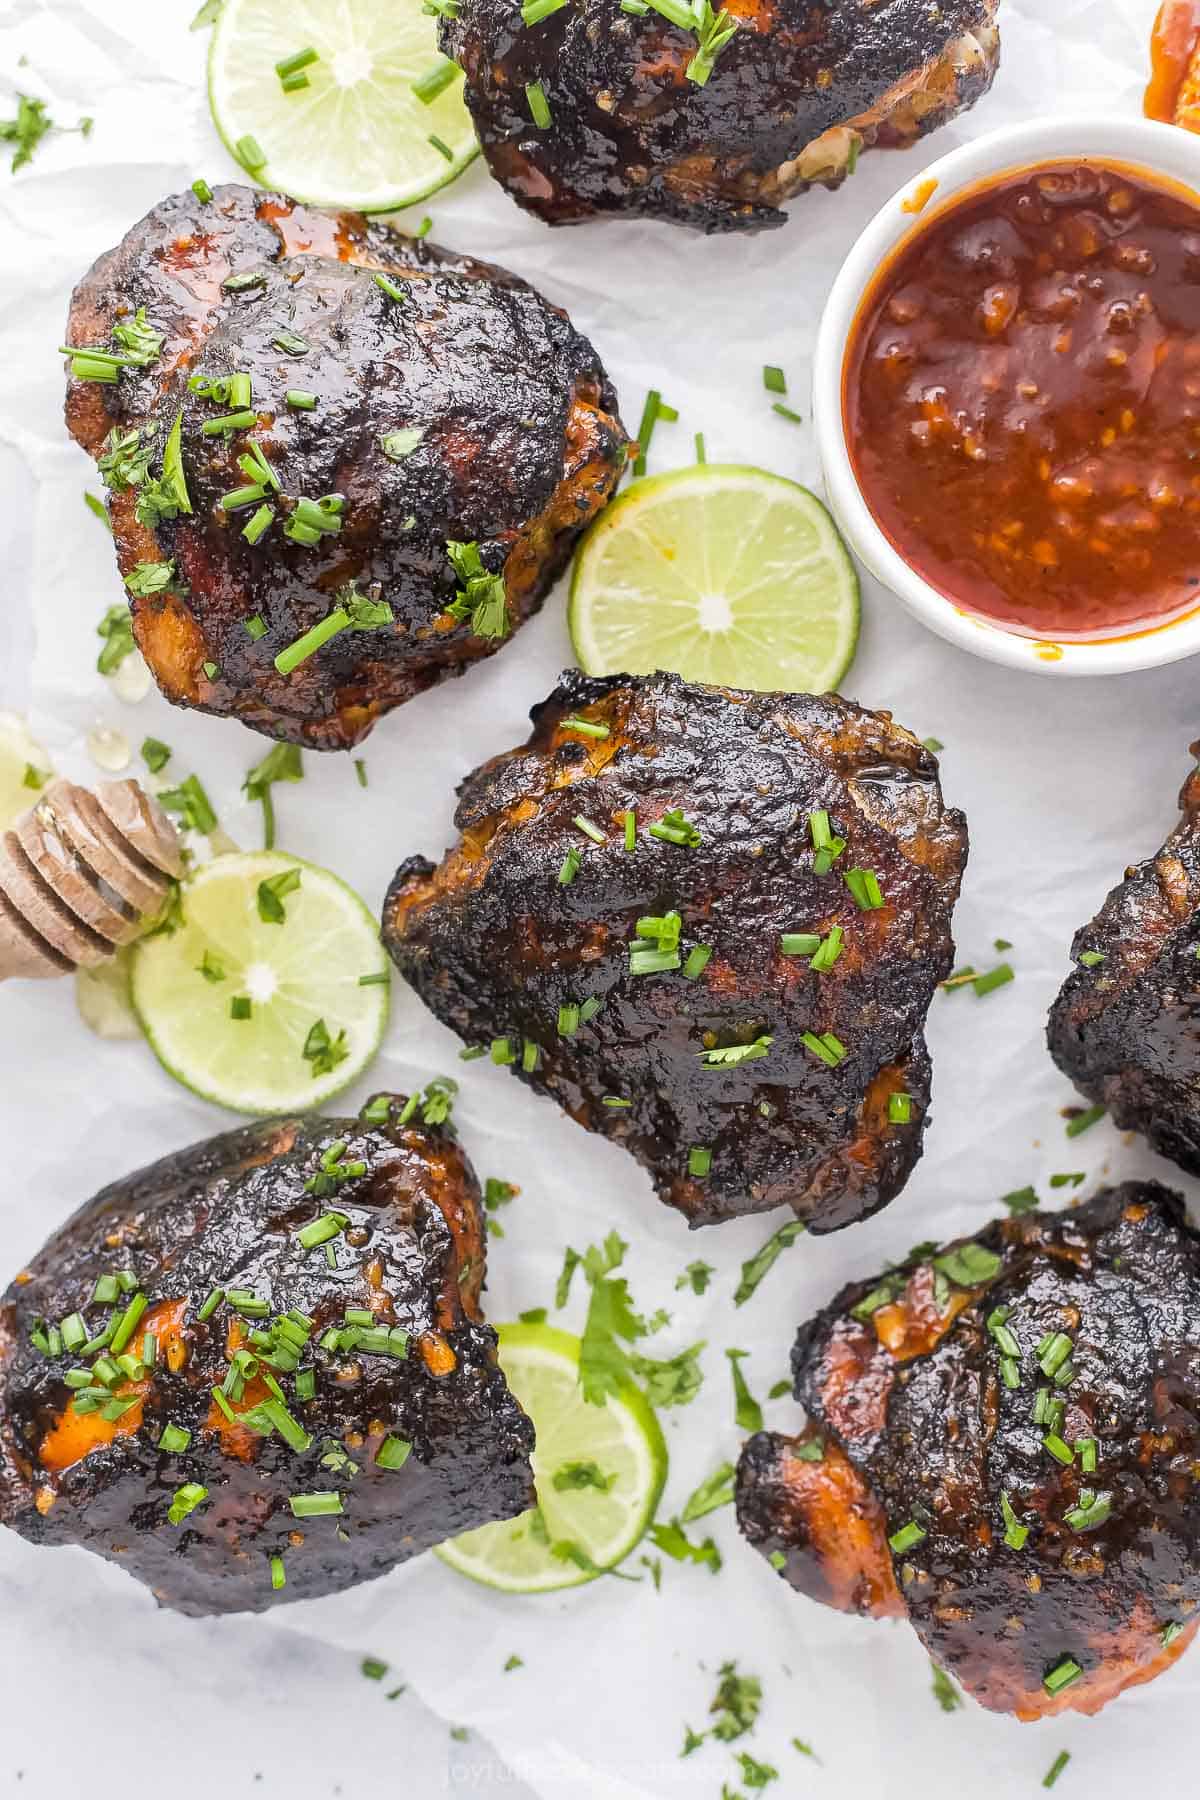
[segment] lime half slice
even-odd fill
[[[131,984],[132,1003],[150,1044],[168,1073],[203,1098],[238,1112],[265,1115],[315,1107],[356,1079],[378,1050],[388,1015],[388,967],[373,917],[354,893],[329,872],[277,852],[217,856],[184,884],[181,897],[183,921],[174,932],[149,937],[135,946]]]
[[[704,464],[636,482],[587,533],[575,562],[568,621],[577,661],[587,674],[675,672],[692,681],[752,689],[820,693],[836,687],[853,660],[859,629],[859,584],[853,564],[827,510],[810,491],[788,480],[752,466]]]
[[[312,204],[372,212],[392,211],[421,200],[456,177],[477,153],[478,145],[462,96],[463,76],[437,51],[437,17],[422,9],[422,0],[224,0],[210,46],[208,84],[213,121],[231,154],[261,183]],[[287,92],[275,67],[313,50],[317,56],[288,79],[306,78],[307,84]],[[258,146],[266,161],[251,167],[244,140]],[[426,102],[418,95],[436,89]]]
[[[621,1562],[642,1539],[654,1515],[667,1473],[667,1450],[656,1416],[638,1389],[630,1387],[601,1407],[585,1403],[578,1382],[579,1338],[541,1324],[499,1327],[499,1359],[512,1392],[533,1421],[537,1437],[532,1459],[539,1508],[514,1520],[487,1525],[437,1546],[436,1554],[450,1566],[477,1581],[511,1593],[537,1593],[579,1585]]]
[[[23,721],[15,714],[0,711],[0,831],[36,802],[40,790],[51,777],[50,764],[45,752],[30,735]]]

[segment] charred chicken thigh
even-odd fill
[[[478,1182],[450,1131],[422,1123],[422,1104],[379,1095],[358,1119],[277,1120],[236,1130],[188,1148],[102,1190],[56,1233],[0,1301],[0,1520],[36,1544],[79,1544],[113,1561],[150,1587],[160,1603],[193,1615],[248,1610],[334,1591],[373,1577],[446,1537],[532,1506],[531,1425],[510,1394],[495,1359],[495,1338],[478,1310],[485,1251]]]
[[[672,674],[594,679],[570,673],[534,713],[530,742],[488,762],[462,784],[456,818],[461,838],[438,867],[418,856],[401,865],[384,904],[384,940],[397,966],[443,1023],[561,1106],[579,1123],[625,1147],[649,1171],[658,1195],[698,1225],[789,1203],[814,1231],[831,1231],[876,1211],[899,1193],[919,1156],[929,1103],[930,1065],[922,1031],[927,1008],[952,959],[950,920],[966,855],[965,820],[943,805],[934,758],[904,729],[845,700],[691,686]]]
[[[99,461],[138,643],[168,700],[239,719],[260,732],[317,749],[349,748],[387,711],[494,650],[539,606],[585,524],[605,503],[623,466],[625,441],[610,386],[593,350],[559,310],[514,276],[347,214],[329,214],[235,184],[200,200],[192,191],[162,201],[83,277],[70,305],[67,416],[72,436]]]
[[[815,184],[840,186],[865,145],[906,147],[987,92],[998,60],[997,0],[789,0],[732,0],[718,13],[707,0],[652,0],[628,8],[618,0],[570,0],[526,27],[520,0],[461,0],[440,26],[442,48],[466,70],[465,94],[491,171],[519,204],[555,225],[621,212],[653,216],[713,232],[783,225],[782,203]]]
[[[1071,952],[1076,965],[1050,1011],[1048,1047],[1059,1066],[1091,1101],[1106,1107],[1119,1128],[1143,1132],[1155,1149],[1194,1175],[1200,1175],[1200,876],[1200,770],[1191,772],[1180,796],[1181,820],[1156,855],[1126,870],[1124,880],[1111,891],[1096,917],[1077,933]]]
[[[1068,1709],[1093,1714],[1125,1688],[1161,1674],[1189,1643],[1200,1619],[1200,1243],[1177,1196],[1154,1184],[1127,1183],[1059,1215],[1032,1213],[991,1224],[974,1240],[920,1251],[873,1282],[853,1283],[799,1332],[792,1358],[796,1397],[808,1411],[808,1426],[796,1437],[760,1432],[742,1450],[736,1497],[741,1530],[793,1587],[828,1606],[873,1617],[907,1617],[930,1655],[985,1707],[1029,1720]]]

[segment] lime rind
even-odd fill
[[[572,579],[567,622],[578,662],[587,674],[646,674],[665,668],[697,682],[755,689],[821,692],[837,687],[855,657],[860,621],[859,583],[854,565],[827,509],[807,488],[746,464],[703,464],[637,481],[595,522],[580,545]]]
[[[629,1385],[601,1408],[585,1403],[578,1385],[579,1339],[552,1327],[520,1324],[499,1327],[499,1359],[514,1395],[533,1419],[537,1437],[532,1459],[541,1517],[532,1512],[468,1532],[437,1547],[435,1554],[450,1567],[482,1584],[514,1595],[552,1592],[588,1583],[626,1558],[646,1533],[661,1496],[668,1465],[666,1445],[655,1414],[640,1390]],[[590,1488],[559,1491],[554,1487],[554,1472],[569,1462],[595,1462],[604,1474],[618,1477],[609,1493]],[[579,1544],[596,1567],[590,1570],[552,1556],[549,1545],[563,1540]]]
[[[246,168],[237,146],[248,135],[263,149],[266,163],[248,172],[255,181],[309,204],[375,213],[396,211],[425,199],[461,174],[480,149],[463,98],[461,73],[427,104],[415,97],[412,83],[439,63],[436,18],[424,12],[419,0],[393,0],[387,7],[360,0],[225,0],[211,39],[208,66],[208,95],[214,125],[231,156]],[[319,57],[303,70],[309,85],[285,94],[274,65],[308,47]]]
[[[315,1108],[358,1078],[377,1052],[389,1015],[388,965],[372,915],[348,886],[326,870],[276,851],[224,855],[203,866],[183,887],[183,922],[173,933],[150,936],[135,947],[130,996],[145,1035],[166,1072],[202,1098],[236,1112],[259,1116]],[[347,1057],[318,1077],[302,1053],[310,1031],[319,1018],[333,1041],[344,1029]],[[285,895],[283,924],[263,921],[258,910],[258,884],[290,870],[300,871],[300,887]],[[249,1020],[232,1018],[231,1000],[246,995],[252,1003]],[[206,955],[222,978],[209,981],[201,971]],[[385,977],[364,987],[362,975]]]

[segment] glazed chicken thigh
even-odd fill
[[[1200,1435],[1200,1238],[1187,1224],[1181,1199],[1155,1184],[1128,1183],[1058,1215],[1033,1213],[992,1224],[973,1241],[921,1249],[875,1281],[852,1284],[799,1332],[792,1358],[795,1392],[809,1419],[800,1436],[759,1433],[742,1450],[736,1498],[741,1531],[793,1588],[829,1606],[873,1617],[907,1617],[930,1655],[985,1707],[1030,1719],[1069,1709],[1093,1714],[1125,1688],[1160,1674],[1190,1642],[1200,1618]]]
[[[337,1590],[376,1576],[440,1540],[532,1506],[532,1427],[508,1391],[479,1308],[485,1246],[478,1182],[449,1128],[423,1124],[422,1104],[379,1095],[358,1119],[277,1120],[229,1132],[168,1157],[97,1194],[45,1245],[0,1301],[0,1520],[36,1544],[77,1544],[113,1561],[151,1588],[159,1602],[193,1615],[254,1609]]]
[[[878,1210],[900,1191],[919,1156],[929,1107],[930,1065],[923,1032],[926,1009],[953,959],[950,919],[966,857],[965,821],[942,803],[935,759],[902,727],[835,696],[811,697],[699,687],[670,674],[593,679],[571,673],[534,713],[530,742],[488,762],[462,784],[456,820],[462,838],[438,866],[416,856],[400,866],[384,905],[383,938],[395,963],[435,1014],[472,1046],[555,1100],[580,1124],[621,1144],[649,1171],[658,1195],[698,1226],[789,1203],[814,1231],[831,1231]]]
[[[523,25],[521,0],[462,0],[440,26],[442,48],[466,70],[465,94],[491,171],[519,204],[555,225],[626,211],[715,232],[783,225],[782,203],[814,184],[841,185],[865,145],[906,147],[987,92],[999,55],[995,0],[783,0],[731,0],[717,16],[705,0],[654,0],[628,8],[618,0],[570,0],[530,26]]]
[[[1071,950],[1075,965],[1049,1015],[1048,1042],[1055,1061],[1088,1099],[1107,1108],[1119,1128],[1143,1132],[1154,1148],[1193,1175],[1200,1175],[1200,884],[1200,770],[1191,772],[1180,796],[1181,820],[1156,855],[1126,870],[1124,880],[1111,891],[1096,917],[1077,933]]]
[[[167,699],[238,719],[260,732],[317,749],[349,748],[386,712],[497,649],[540,604],[583,528],[608,499],[624,463],[625,439],[610,386],[593,350],[560,312],[514,276],[351,215],[319,213],[279,196],[228,185],[202,201],[192,191],[163,201],[85,276],[71,301],[67,417],[72,436],[99,461],[138,643]]]

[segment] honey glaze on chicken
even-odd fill
[[[560,311],[515,276],[351,215],[315,212],[283,197],[228,185],[202,201],[192,191],[161,202],[85,275],[71,300],[67,418],[72,435],[99,461],[138,643],[166,697],[318,750],[352,747],[384,713],[499,648],[539,606],[583,528],[612,493],[626,448],[614,395],[595,353]]]
[[[950,920],[966,858],[966,821],[943,804],[934,757],[900,725],[835,696],[799,696],[697,686],[670,674],[592,679],[571,672],[535,712],[530,742],[491,760],[464,781],[455,818],[462,837],[438,866],[418,856],[401,864],[384,905],[383,939],[394,961],[433,1012],[472,1046],[555,1100],[580,1124],[623,1146],[649,1171],[658,1195],[698,1226],[787,1204],[815,1231],[833,1231],[879,1209],[901,1190],[920,1154],[932,1079],[923,1029],[927,1009],[953,958]]]
[[[810,1421],[798,1437],[759,1432],[742,1450],[735,1498],[742,1533],[796,1590],[835,1608],[873,1617],[907,1617],[930,1655],[985,1707],[1030,1720],[1069,1709],[1093,1714],[1127,1687],[1152,1679],[1172,1663],[1195,1635],[1200,1609],[1200,1236],[1187,1224],[1181,1199],[1153,1183],[1127,1183],[1062,1214],[1033,1213],[993,1223],[975,1239],[917,1255],[873,1281],[853,1284],[800,1330],[792,1356],[795,1393]]]
[[[465,96],[492,172],[518,203],[554,225],[625,212],[665,219],[711,232],[782,226],[781,203],[817,183],[837,187],[852,171],[864,146],[906,147],[988,91],[998,59],[997,0],[872,0],[731,0],[717,12],[703,0],[656,0],[628,9],[618,0],[573,0],[526,27],[520,0],[462,0],[440,25],[442,47],[466,72]],[[539,91],[548,116],[535,120],[529,88]]]
[[[151,1588],[159,1602],[191,1615],[249,1610],[338,1590],[378,1575],[445,1538],[532,1506],[531,1429],[495,1362],[495,1336],[479,1313],[485,1249],[479,1186],[449,1127],[423,1124],[421,1105],[382,1095],[357,1119],[279,1120],[243,1128],[190,1147],[102,1190],[49,1241],[0,1300],[0,1520],[36,1544],[77,1544],[111,1560]]]

